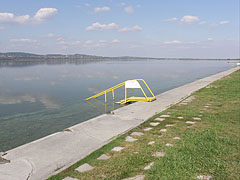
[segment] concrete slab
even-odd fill
[[[79,180],[77,178],[67,177],[64,178],[64,179],[61,180]]]
[[[142,130],[144,131],[149,131],[153,129],[152,127],[147,127]]]
[[[167,129],[161,129],[160,132],[167,132]]]
[[[139,140],[130,136],[127,136],[125,139],[126,142],[133,142]]]
[[[33,166],[30,161],[29,161],[25,159],[19,159],[15,160],[12,160],[11,163],[4,164],[0,164],[0,179],[3,180],[25,180],[29,178],[33,172]],[[18,176],[14,176],[10,175],[13,174],[11,173],[18,174]],[[14,173],[13,171],[14,169]]]
[[[155,141],[151,141],[147,144],[150,145],[156,144],[155,143]]]
[[[157,126],[161,123],[155,122],[151,122],[150,125],[153,126]]]
[[[172,139],[176,140],[180,140],[182,138],[178,137],[175,137]]]
[[[160,118],[166,118],[171,116],[167,114],[168,115],[161,115]]]
[[[118,152],[124,149],[124,147],[122,147],[118,146],[120,147],[115,147],[111,150],[113,151]]]
[[[164,157],[165,156],[165,152],[157,152],[152,155],[155,157]]]
[[[77,171],[81,173],[92,170],[93,169],[95,168],[93,167],[87,163],[84,164],[75,169]]]
[[[98,160],[106,160],[110,158],[111,157],[105,154],[103,154],[96,159]]]
[[[130,134],[133,136],[141,136],[145,133],[139,132],[134,132]]]
[[[206,175],[208,176],[204,175],[201,175],[197,176],[197,179],[204,180],[208,180],[212,179],[212,176]]]
[[[191,121],[186,121],[187,124],[195,124],[195,122]]]
[[[105,114],[68,128],[68,131],[58,132],[48,136],[8,151],[4,158],[10,160],[10,163],[0,165],[0,179],[11,179],[18,180],[27,179],[26,176],[30,180],[42,180],[67,168],[73,164],[114,139],[119,136],[139,125],[157,113],[159,113],[166,109],[172,105],[178,103],[195,91],[207,86],[211,83],[228,75],[240,68],[236,67],[220,73],[190,83],[165,92],[155,97],[158,99],[150,103],[144,102],[139,102],[114,110],[112,114],[107,115]],[[60,167],[62,167],[58,171],[54,171]]]
[[[174,124],[166,124],[165,128],[166,127],[172,127],[176,125]]]
[[[137,175],[137,176],[123,179],[121,180],[144,180],[145,176],[143,175]]]
[[[156,118],[155,121],[164,121],[166,119],[164,118]]]
[[[194,117],[191,119],[196,120],[201,120],[201,118],[199,117]]]
[[[187,102],[182,102],[180,103],[178,104],[180,105],[187,105]]]
[[[154,164],[154,162],[149,163],[145,168],[144,166],[144,170],[149,170]]]

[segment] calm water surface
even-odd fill
[[[89,104],[84,99],[96,93],[129,79],[142,78],[146,81],[152,90],[156,95],[165,91],[207,76],[229,69],[232,66],[225,61],[183,61],[171,60],[167,61],[159,60],[143,60],[139,61],[117,61],[97,62],[89,64],[80,64],[76,65],[72,64],[45,65],[14,67],[0,67],[0,151],[5,151],[50,134],[56,132],[61,131],[66,128],[120,107],[113,103],[111,94],[108,95],[108,107],[104,106],[102,96],[99,101],[91,100]],[[117,100],[123,99],[124,89],[120,89],[116,92]]]

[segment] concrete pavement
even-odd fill
[[[194,92],[208,85],[213,82],[226,76],[239,69],[239,66],[228,70],[196,81],[174,89],[165,92],[157,96],[157,100],[151,103],[139,102],[124,107],[114,111],[114,114],[105,114],[68,128],[68,131],[59,132],[29,143],[8,151],[4,157],[12,162],[5,164],[0,164],[0,180],[39,180],[44,179],[68,167],[114,139],[116,137],[139,125],[154,115],[166,109],[172,105],[177,103]]]

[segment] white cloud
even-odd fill
[[[49,33],[45,36],[50,38],[54,37],[57,37],[57,35],[53,33]]]
[[[55,15],[57,14],[57,9],[55,8],[40,8],[36,13],[33,18],[33,21],[37,23],[40,23],[49,19]]]
[[[210,38],[206,39],[209,41],[213,41],[213,38],[208,37]]]
[[[22,43],[34,43],[38,41],[36,40],[29,39],[23,38],[19,39],[10,39],[10,42],[14,42],[19,43],[17,42]]]
[[[187,15],[185,16],[183,16],[181,20],[182,23],[191,24],[199,21],[200,20],[199,17],[195,16]]]
[[[92,6],[88,3],[83,4],[87,7]]]
[[[57,14],[57,9],[55,8],[42,8],[38,10],[34,16],[34,17],[31,18],[30,15],[15,16],[13,13],[9,13],[5,12],[6,13],[0,13],[0,23],[13,24],[17,24],[34,23],[39,23],[43,22],[47,20],[53,16]]]
[[[127,4],[123,2],[119,4],[121,5],[119,6],[125,6]]]
[[[162,43],[164,44],[182,44],[182,42],[177,40],[172,40],[174,41],[168,41]]]
[[[92,40],[89,40],[85,41],[85,44],[92,44],[94,42]]]
[[[213,27],[213,28],[218,26],[218,24],[213,23],[208,26],[212,27]]]
[[[99,40],[99,43],[107,43],[107,40]]]
[[[105,11],[110,11],[110,8],[105,6],[103,7],[98,7],[94,8],[94,12],[97,12],[95,13]]]
[[[120,43],[120,40],[116,39],[112,40],[112,43]]]
[[[172,21],[177,21],[179,19],[175,17],[172,18],[167,19],[163,20],[167,22]]]
[[[132,6],[127,6],[129,7],[125,7],[124,9],[126,13],[130,14],[134,13],[134,10]]]
[[[199,24],[201,25],[206,24],[206,21],[200,21]]]
[[[28,22],[30,20],[30,16],[29,15],[17,16],[16,16],[12,13],[0,13],[0,23],[13,23],[22,24]]]
[[[134,31],[141,31],[142,29],[140,26],[136,25],[137,26],[130,27],[126,27],[118,29],[119,32],[123,32]]]
[[[137,25],[130,27],[122,27],[122,28],[117,25],[117,24],[113,22],[109,24],[102,24],[98,22],[97,22],[95,23],[94,23],[90,26],[86,27],[87,32],[88,31],[97,30],[117,30],[119,32],[135,31],[141,31],[142,29],[141,27]]]
[[[2,26],[0,26],[0,30],[3,30],[5,28]]]
[[[224,24],[228,24],[230,22],[226,20],[224,21],[219,22],[219,24],[224,25]]]
[[[95,30],[108,30],[117,29],[118,27],[119,26],[115,23],[105,24],[100,24],[99,22],[95,22],[97,23],[94,23],[90,26],[86,27],[87,32],[88,31]]]
[[[57,44],[61,45],[65,45],[70,44],[64,40],[59,40],[58,42],[57,40]]]

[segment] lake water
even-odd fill
[[[108,95],[108,106],[106,107],[103,102],[104,97],[99,98],[100,101],[92,100],[88,104],[84,99],[99,92],[129,79],[142,78],[147,82],[155,95],[159,94],[165,91],[185,84],[210,75],[229,69],[232,66],[225,61],[209,61],[203,60],[199,61],[181,60],[141,60],[137,61],[112,61],[77,64],[63,64],[47,65],[47,64],[32,66],[8,67],[0,67],[0,151],[5,151],[56,132],[61,131],[66,128],[120,107],[113,103],[111,94]],[[115,92],[117,100],[123,99],[124,89],[120,89]]]

